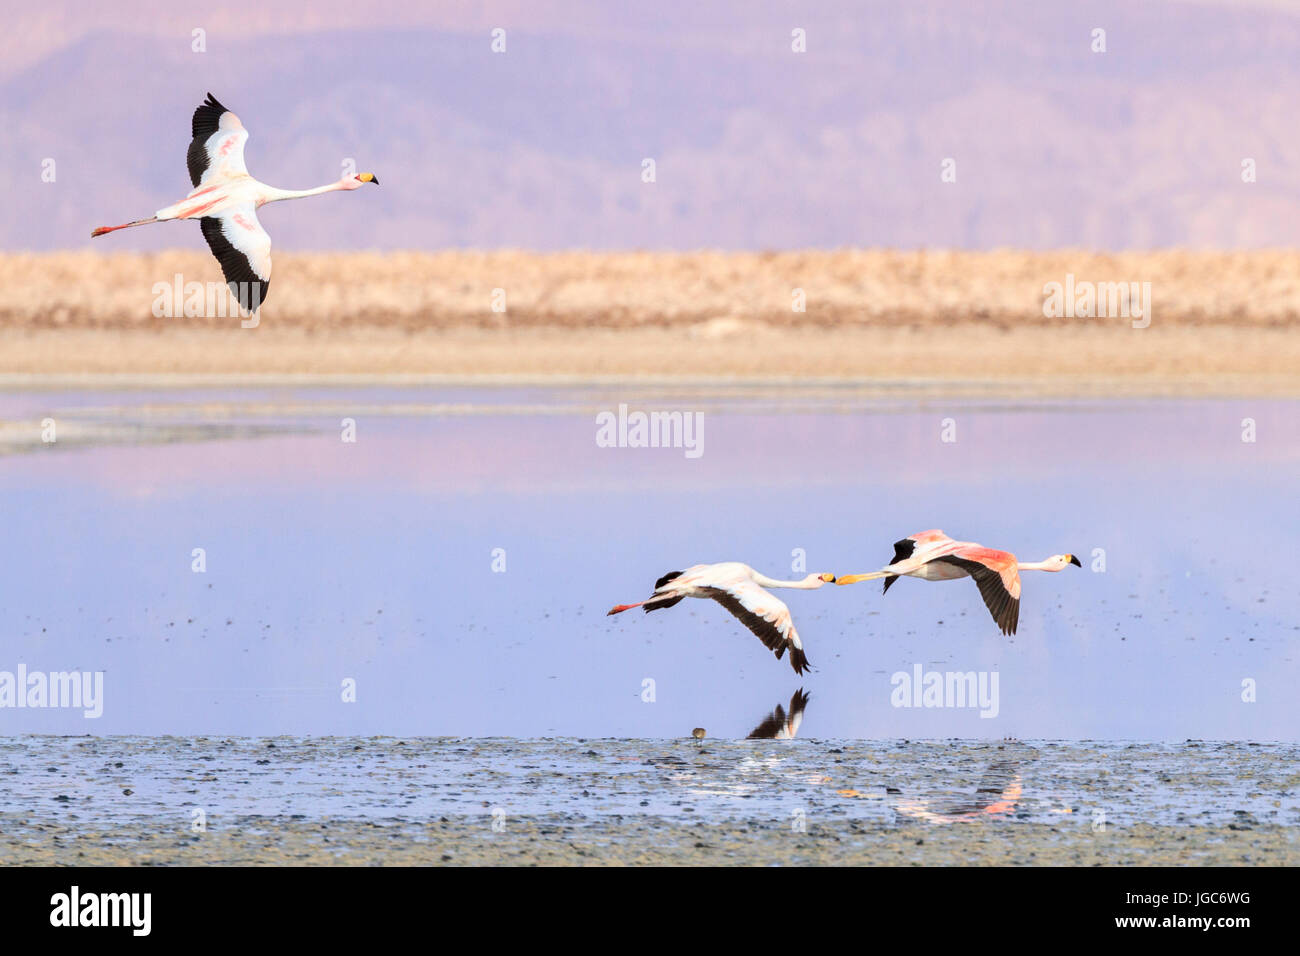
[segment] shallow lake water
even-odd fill
[[[1174,744],[1083,741],[749,740],[518,738],[27,736],[0,739],[0,859],[9,864],[160,865],[502,864],[983,865],[1295,865],[1300,859],[1300,807],[1297,745],[1190,741]]]
[[[524,817],[566,816],[580,822],[623,816],[683,817],[709,822],[748,817],[780,818],[797,807],[823,818],[873,819],[884,825],[906,820],[945,824],[989,819],[1088,827],[1097,811],[1112,825],[1264,826],[1300,823],[1300,798],[1295,788],[1300,756],[1295,745],[1200,742],[1160,745],[1098,742],[848,741],[692,741],[478,738],[277,738],[71,737],[29,736],[0,742],[0,809],[36,808],[41,816],[67,825],[106,827],[168,819],[180,830],[192,807],[201,807],[225,824],[257,818],[370,819],[417,822],[444,815],[485,817],[495,808]]]
[[[100,716],[69,707],[0,707],[0,735],[388,735],[476,737],[675,738],[703,726],[712,738],[742,738],[801,687],[811,696],[797,735],[820,740],[982,739],[1298,741],[1300,601],[1292,570],[1299,531],[1300,404],[1279,400],[1003,401],[858,392],[855,388],[694,389],[649,386],[568,388],[314,387],[0,392],[0,489],[4,518],[0,603],[6,630],[0,672],[103,672]],[[972,583],[902,580],[883,597],[877,582],[778,594],[790,605],[814,670],[799,678],[715,603],[690,600],[666,611],[605,616],[612,604],[642,600],[660,575],[699,562],[741,560],[776,578],[872,570],[889,561],[896,538],[931,527],[1033,560],[1072,551],[1084,564],[1057,574],[1025,572],[1018,635],[1000,635]],[[600,447],[596,415],[620,406],[702,415],[697,457],[687,448]],[[919,672],[975,674],[990,694],[982,705],[901,706],[897,686]],[[44,419],[53,419],[57,441],[41,441]]]

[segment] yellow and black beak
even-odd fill
[[[829,573],[824,573],[820,575],[820,579],[824,582],[829,583],[835,583],[836,579],[836,575]]]
[[[862,581],[873,580],[884,577],[885,572],[871,572],[858,574],[840,575],[834,579],[837,585],[848,585]]]
[[[1070,554],[1072,555],[1067,555],[1069,562],[1075,566],[1082,567],[1081,563],[1077,556]]]
[[[366,172],[364,173],[358,174],[357,178],[362,182],[367,183],[373,183],[376,185],[380,184],[377,178],[373,173]]]

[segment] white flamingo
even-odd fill
[[[763,588],[817,589],[836,580],[832,574],[811,574],[799,581],[783,581],[770,578],[739,562],[696,565],[683,571],[668,573],[656,581],[653,596],[641,602],[614,606],[607,614],[611,615],[642,606],[646,612],[675,605],[684,597],[706,598],[715,600],[735,616],[781,659],[788,647],[790,654],[790,662],[796,673],[802,674],[809,666],[800,638],[794,626],[788,607]]]
[[[193,189],[184,199],[157,211],[152,217],[116,226],[100,227],[91,232],[92,238],[122,229],[169,220],[198,219],[207,244],[221,266],[229,288],[246,311],[255,313],[267,294],[271,273],[270,238],[259,222],[256,210],[267,203],[308,197],[334,191],[349,191],[379,180],[371,173],[347,175],[335,182],[309,190],[284,190],[259,182],[250,176],[244,164],[244,147],[249,135],[237,116],[225,108],[209,93],[206,100],[195,110],[192,120],[192,138],[186,158]]]

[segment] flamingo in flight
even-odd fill
[[[955,541],[940,530],[930,530],[913,535],[896,542],[894,560],[881,571],[837,577],[837,583],[842,585],[884,577],[884,592],[900,576],[906,575],[929,580],[949,580],[968,576],[973,577],[994,620],[1004,634],[1014,634],[1017,630],[1021,589],[1019,575],[1022,570],[1060,571],[1071,565],[1082,567],[1079,559],[1071,554],[1057,554],[1039,562],[1019,562],[1013,553],[984,547],[976,543]]]
[[[309,190],[284,190],[261,183],[250,176],[244,163],[244,147],[249,135],[238,117],[208,93],[207,98],[195,111],[192,118],[192,138],[186,159],[193,189],[183,200],[157,211],[153,216],[121,225],[95,228],[92,238],[125,228],[171,220],[198,219],[205,239],[220,265],[228,285],[246,312],[255,312],[266,297],[271,273],[270,238],[258,220],[257,209],[270,202],[308,197],[341,190],[349,191],[379,180],[370,172],[344,176],[335,182]]]
[[[671,572],[658,579],[651,597],[641,602],[614,606],[606,615],[613,615],[637,607],[643,607],[645,612],[673,606],[685,597],[714,599],[735,616],[773,652],[779,661],[789,648],[791,665],[798,675],[810,667],[788,607],[764,588],[817,589],[836,580],[833,574],[811,574],[799,581],[783,581],[770,578],[739,562],[696,565],[683,571]]]

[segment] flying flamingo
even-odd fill
[[[646,612],[675,605],[685,597],[707,598],[715,600],[734,615],[770,649],[779,661],[789,647],[791,664],[797,674],[801,674],[810,666],[788,607],[763,588],[817,589],[836,580],[832,574],[811,574],[799,581],[785,581],[768,578],[741,562],[695,565],[683,571],[671,572],[658,579],[652,597],[641,602],[614,606],[607,615],[613,615],[637,607],[643,607]]]
[[[243,153],[248,134],[238,117],[209,95],[192,116],[192,140],[188,149],[187,163],[193,189],[185,199],[157,211],[152,217],[117,226],[99,227],[91,233],[92,238],[130,227],[169,220],[199,219],[203,236],[221,266],[228,285],[246,312],[255,312],[266,297],[271,273],[270,238],[258,220],[256,210],[269,202],[308,197],[338,190],[352,190],[379,180],[370,172],[344,176],[336,182],[308,190],[283,190],[257,181],[247,173]]]
[[[894,560],[879,572],[840,576],[836,582],[841,585],[885,577],[884,589],[885,593],[897,577],[904,575],[930,580],[948,580],[969,576],[973,577],[990,612],[1004,634],[1015,634],[1018,624],[1020,589],[1019,570],[1060,571],[1070,565],[1081,566],[1079,559],[1071,554],[1059,554],[1035,563],[1019,562],[1011,552],[990,549],[974,543],[953,541],[942,530],[930,530],[896,541]]]

